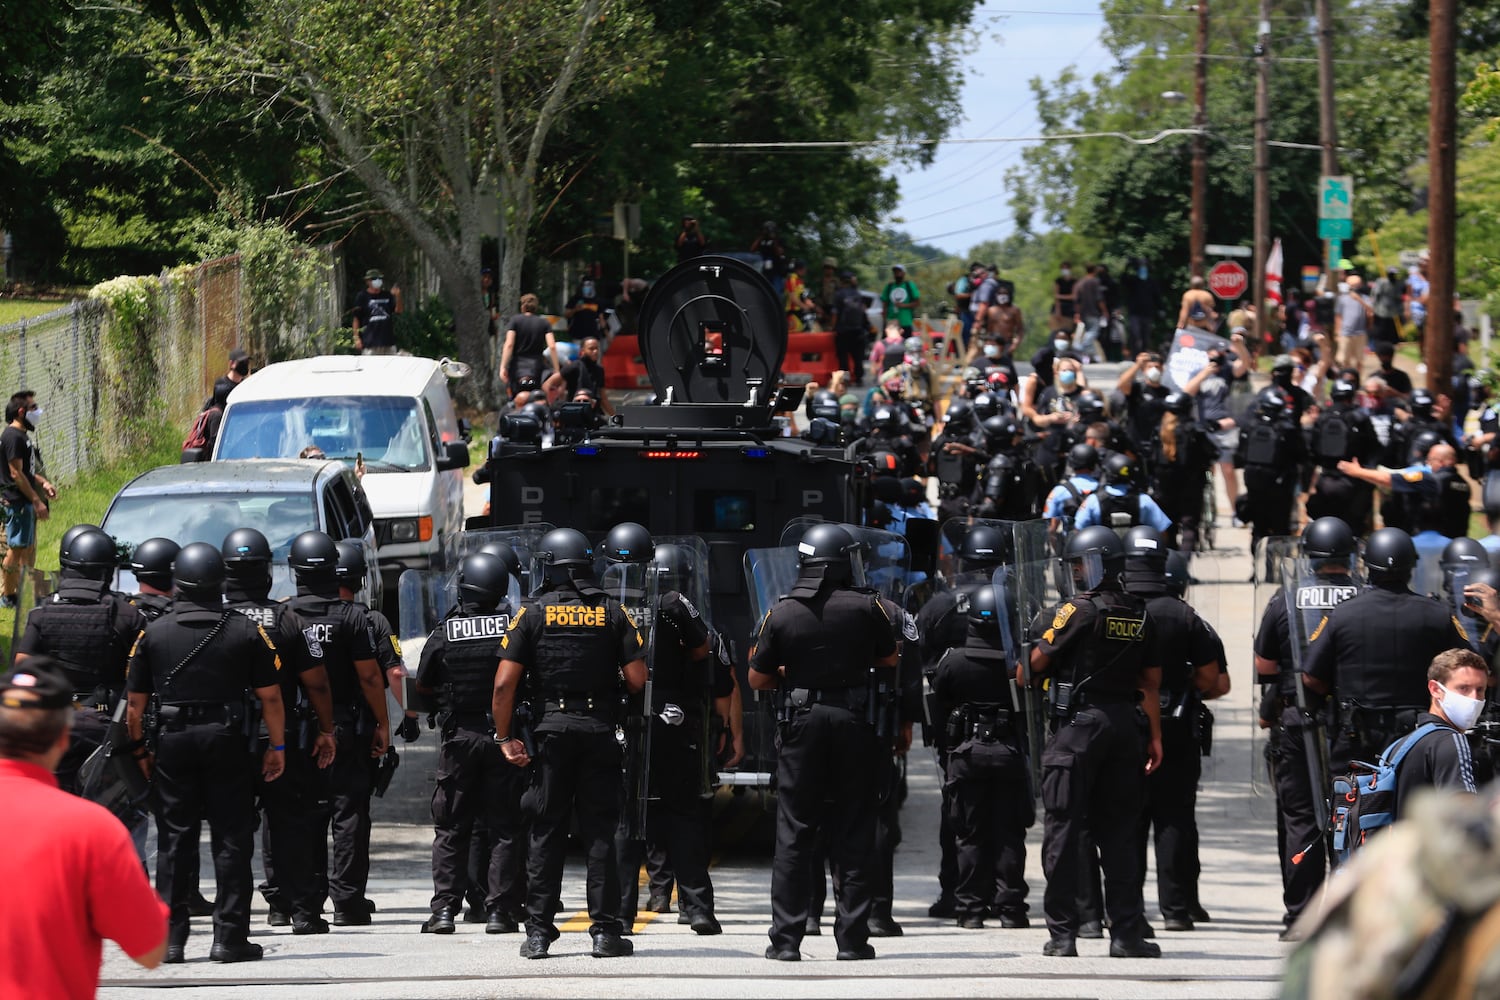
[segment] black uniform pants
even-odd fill
[[[471,725],[450,722],[443,732],[432,803],[435,832],[432,854],[434,891],[431,910],[461,910],[469,880],[470,839],[475,819],[481,818],[492,839],[491,853],[483,875],[486,908],[499,907],[508,913],[520,911],[522,886],[514,876],[517,861],[525,854],[520,839],[519,803],[525,779],[519,769],[505,761],[487,720]]]
[[[1087,828],[1098,850],[1103,875],[1106,912],[1111,922],[1111,936],[1123,940],[1139,935],[1144,912],[1139,871],[1138,828],[1144,780],[1144,749],[1136,707],[1125,702],[1087,707],[1057,729],[1044,750],[1042,760],[1042,801],[1045,812],[1043,866],[1047,881],[1043,903],[1049,929],[1054,939],[1074,939],[1078,932],[1079,836]]]
[[[537,751],[531,766],[535,771],[530,792],[534,814],[527,865],[527,934],[542,933],[554,941],[559,935],[553,918],[559,906],[570,819],[574,815],[586,855],[586,892],[592,932],[619,933],[622,928],[619,916],[620,893],[614,837],[619,819],[621,792],[621,752],[612,730],[593,731],[595,723],[586,728],[558,729],[550,716],[544,724],[550,727],[536,733]]]
[[[372,734],[368,732],[356,734],[352,725],[340,725],[336,757],[329,770],[332,847],[327,876],[327,888],[336,910],[359,909],[365,898],[370,865],[369,850],[371,828],[370,807],[377,761],[370,756]]]
[[[1309,736],[1317,730],[1308,724],[1297,706],[1291,705],[1282,710],[1280,741],[1275,777],[1282,833],[1286,845],[1283,858],[1283,896],[1288,922],[1294,921],[1316,897],[1327,875],[1329,862],[1326,846],[1326,833],[1318,824],[1314,807],[1313,767],[1309,766]]]
[[[1162,718],[1163,764],[1145,779],[1146,793],[1140,828],[1139,865],[1143,884],[1148,839],[1154,839],[1159,910],[1164,918],[1190,920],[1192,911],[1199,906],[1198,885],[1200,871],[1199,836],[1195,813],[1197,785],[1201,774],[1201,754],[1190,719]]]
[[[938,835],[940,851],[939,872],[940,900],[952,899],[958,882],[958,865],[952,817],[953,812],[952,789],[945,779],[941,786],[941,797]],[[948,770],[948,759],[950,751],[940,745],[937,751],[937,759],[940,770],[946,775]]]
[[[326,772],[319,769],[314,758],[305,748],[289,745],[285,755],[285,771],[273,782],[259,782],[258,790],[264,819],[261,831],[262,857],[266,878],[262,893],[271,909],[290,915],[299,923],[320,914],[326,891],[326,838],[324,832],[326,787]]]
[[[82,794],[79,779],[79,770],[86,761],[105,741],[110,720],[107,713],[91,707],[78,709],[74,713],[69,744],[55,771],[59,787],[63,790],[76,795]]]
[[[679,726],[670,726],[653,717],[648,782],[651,801],[646,813],[645,843],[625,837],[623,823],[617,832],[622,917],[633,922],[639,906],[640,871],[643,860],[653,852],[664,857],[665,866],[677,882],[679,911],[690,916],[714,914],[714,896],[708,869],[710,844],[707,803],[700,794],[701,748],[696,744],[703,729],[689,721]],[[661,894],[654,885],[651,895],[671,894],[670,880]]]
[[[1005,915],[1024,915],[1029,887],[1024,879],[1026,830],[1035,819],[1025,756],[1019,746],[1009,742],[968,742],[959,745],[948,757],[944,786],[955,844],[957,879],[954,890],[959,915],[982,917],[993,906]]]
[[[779,948],[800,948],[809,912],[812,874],[821,833],[825,833],[830,861],[836,872],[836,919],[834,933],[840,951],[861,948],[866,944],[871,903],[868,870],[874,851],[878,791],[874,763],[881,753],[873,728],[849,710],[820,704],[796,712],[790,721],[779,726],[776,844],[772,868],[772,944]]]
[[[903,779],[899,761],[888,753],[879,758],[877,780],[878,804],[875,833],[874,851],[868,877],[873,913],[887,919],[891,919],[894,900],[894,854],[901,841],[900,811],[904,796],[899,786]]]
[[[159,736],[155,764],[155,785],[159,802],[157,892],[169,905],[169,944],[185,944],[189,933],[189,903],[198,886],[196,877],[200,821],[207,819],[210,829],[217,890],[214,917],[215,942],[233,945],[247,941],[252,891],[251,857],[253,852],[255,757],[248,750],[244,735],[218,723],[162,732]]]

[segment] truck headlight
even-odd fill
[[[389,540],[393,542],[404,542],[429,541],[433,536],[433,519],[429,516],[415,518],[392,519],[388,522]]]

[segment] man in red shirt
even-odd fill
[[[115,941],[137,964],[153,969],[161,963],[167,947],[167,909],[148,882],[125,827],[103,807],[59,790],[53,772],[69,743],[73,689],[47,657],[33,657],[0,679],[0,801],[9,815],[26,817],[26,822],[8,825],[0,858],[0,885],[4,886],[5,905],[0,908],[0,997],[93,998],[97,990],[103,938]]]

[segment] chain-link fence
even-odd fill
[[[329,351],[331,333],[339,324],[338,264],[331,250],[318,250],[320,278],[292,291],[272,306],[249,302],[244,263],[238,255],[205,262],[185,271],[168,272],[155,279],[154,304],[146,319],[126,332],[119,326],[112,337],[110,324],[120,322],[103,299],[92,298],[0,328],[0,400],[23,388],[35,391],[44,410],[35,436],[49,479],[66,480],[76,473],[125,456],[140,444],[138,428],[164,421],[186,433],[227,365],[228,351],[237,346],[249,352],[257,365]]]

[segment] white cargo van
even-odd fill
[[[319,357],[269,365],[245,379],[230,395],[216,442],[213,460],[256,458],[298,458],[311,448],[353,466],[362,459],[365,472],[361,483],[374,514],[380,568],[387,594],[395,594],[397,578],[404,569],[445,569],[453,563],[464,522],[462,470],[469,464],[467,436],[457,417],[448,389],[449,372],[463,369],[450,363],[406,356],[339,356]]]

